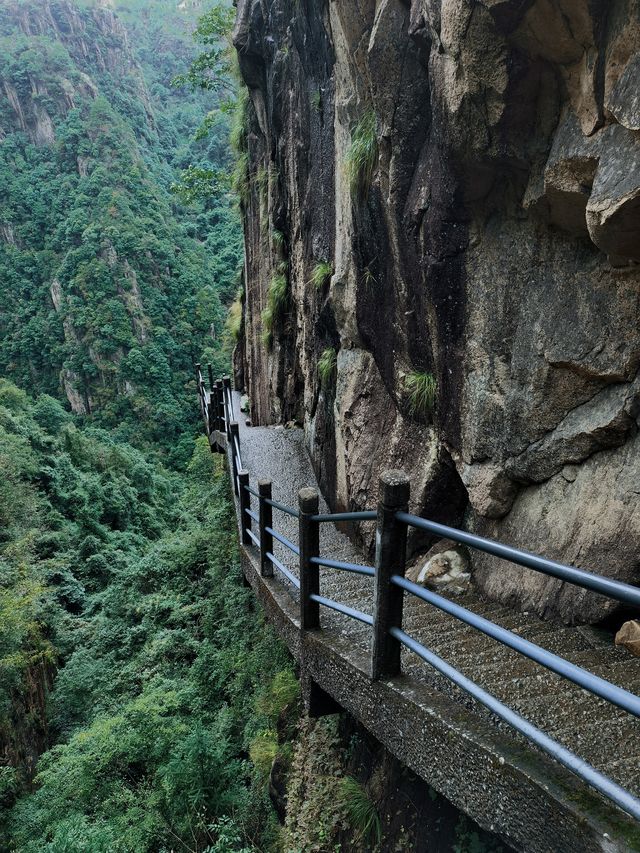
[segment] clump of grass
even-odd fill
[[[317,89],[312,92],[310,96],[310,102],[313,109],[320,113],[322,104],[322,95],[320,89]]]
[[[351,143],[346,155],[345,166],[352,198],[364,199],[367,197],[375,169],[378,153],[378,146],[376,130],[376,115],[371,109],[360,120],[351,133]]]
[[[239,155],[247,152],[248,148],[249,116],[249,92],[245,87],[241,87],[236,101],[231,122],[230,139],[230,145],[235,154]]]
[[[317,369],[320,380],[321,386],[326,391],[334,380],[337,367],[337,354],[335,348],[328,348],[323,351],[318,362]]]
[[[288,280],[286,275],[282,273],[276,273],[271,280],[269,287],[267,298],[267,305],[262,314],[262,334],[263,342],[270,348],[273,341],[273,330],[281,321],[287,309],[289,292],[288,289]]]
[[[273,229],[271,233],[271,237],[274,247],[278,248],[282,248],[284,244],[284,233],[277,229]]]
[[[249,202],[250,188],[249,156],[246,152],[238,155],[236,161],[232,176],[232,187],[242,203],[245,205]]]
[[[360,783],[352,777],[346,777],[340,782],[339,793],[339,798],[348,815],[351,825],[359,839],[372,848],[380,846],[382,834],[380,818],[375,806]]]
[[[376,284],[377,280],[372,271],[370,266],[366,266],[363,271],[363,280],[367,285]]]
[[[314,266],[311,277],[311,281],[318,291],[327,284],[333,274],[333,266],[330,262],[320,261]]]
[[[300,694],[300,685],[291,669],[278,671],[270,683],[259,696],[256,702],[256,710],[275,724],[285,708],[293,704],[298,698]]]
[[[243,318],[243,291],[240,289],[235,299],[229,308],[226,322],[226,326],[233,340],[237,341],[240,337]]]
[[[256,185],[257,186],[260,198],[262,204],[265,206],[268,198],[268,171],[264,166],[260,166],[256,171],[255,177]]]
[[[435,377],[430,372],[415,371],[410,373],[405,377],[404,386],[409,398],[410,409],[412,415],[420,415],[424,416],[429,414],[433,411],[435,404],[437,388]]]
[[[249,747],[249,756],[259,776],[263,779],[267,779],[278,751],[277,734],[271,730],[264,730],[254,738]]]

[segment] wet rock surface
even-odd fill
[[[638,98],[640,31],[637,1],[517,0],[310,3],[296,0],[239,0],[235,41],[250,96],[248,149],[252,184],[244,209],[247,252],[245,324],[236,364],[246,382],[254,424],[295,421],[302,426],[320,484],[336,509],[358,509],[376,501],[378,476],[384,468],[404,468],[412,479],[413,509],[450,524],[461,524],[563,562],[577,563],[632,582],[638,581],[640,459],[637,450],[640,350],[640,154]],[[596,621],[608,614],[608,603],[541,578],[505,572],[500,565],[472,558],[474,580],[488,596],[571,623]],[[370,185],[354,193],[348,182],[354,130],[370,114],[376,118]],[[288,262],[289,306],[267,348],[260,336],[270,277],[284,259]],[[408,375],[432,374],[436,388],[434,406],[417,411],[406,388]],[[327,348],[337,351],[335,382],[323,389],[316,366]],[[319,289],[309,282],[319,261],[332,264],[332,276]],[[254,179],[259,170],[267,170],[268,186]]]

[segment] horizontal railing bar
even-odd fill
[[[408,592],[480,631],[566,679],[571,681],[591,693],[596,695],[640,718],[640,697],[602,678],[527,640],[473,612],[398,575],[394,575],[390,578],[392,583]]]
[[[318,522],[336,522],[359,521],[369,521],[377,519],[377,511],[358,511],[356,512],[348,512],[328,514],[321,514],[312,516],[310,520]]]
[[[271,553],[267,552],[266,556],[277,569],[298,589],[300,589],[300,580],[287,568]]]
[[[234,448],[234,452],[239,470],[242,470],[243,467],[241,458],[239,441],[236,435],[232,433],[232,436]]]
[[[256,490],[245,484],[244,489],[250,494],[258,499],[260,499],[260,495]]]
[[[400,521],[443,538],[448,538],[500,558],[577,585],[629,604],[640,606],[640,588],[619,582],[572,567],[490,540],[406,513],[400,511],[395,517]]]
[[[271,506],[293,517],[299,517],[299,511],[278,502],[272,499],[265,498],[265,502]]]
[[[310,561],[313,564],[329,568],[341,570],[357,574],[373,577],[375,576],[375,569],[371,567],[320,557],[312,557]]]
[[[314,601],[322,605],[335,611],[369,625],[373,626],[373,617],[370,615],[332,600],[316,594],[310,594],[309,598]]]
[[[260,548],[261,546],[260,540],[251,530],[247,528],[245,531],[247,534],[252,540],[256,546],[256,547]]]
[[[388,632],[395,638],[443,675],[540,748],[636,819],[640,819],[640,801],[626,790],[602,774],[582,759],[550,737],[465,676],[445,661],[400,629],[394,627]]]
[[[299,548],[293,543],[281,534],[276,531],[270,527],[265,527],[266,532],[270,533],[276,539],[282,544],[299,557],[300,552]]]
[[[249,508],[245,508],[245,511],[248,516],[258,523],[259,523],[259,516],[253,511]]]

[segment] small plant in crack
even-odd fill
[[[366,199],[373,179],[378,153],[377,131],[376,126],[377,122],[375,113],[370,109],[360,120],[352,131],[350,145],[346,154],[345,165],[352,198],[362,200]]]
[[[271,280],[268,291],[267,298],[267,305],[262,314],[262,339],[266,346],[271,347],[273,343],[273,336],[274,328],[282,322],[288,306],[289,294],[288,280],[286,275],[281,273],[276,273]]]
[[[326,391],[334,383],[337,369],[337,351],[333,348],[328,348],[323,351],[318,362],[317,369],[322,389]]]
[[[413,371],[406,376],[404,380],[404,387],[408,396],[410,409],[412,416],[427,416],[433,412],[435,405],[437,389],[437,384],[435,378],[432,373],[423,371]]]
[[[312,284],[319,290],[327,284],[333,274],[333,266],[330,262],[320,261],[314,265],[314,267],[312,272],[311,279]]]

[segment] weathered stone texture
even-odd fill
[[[640,459],[636,440],[640,385],[640,136],[640,5],[638,0],[376,0],[239,0],[235,42],[251,98],[249,146],[252,191],[245,207],[247,293],[240,373],[245,375],[255,424],[296,419],[304,425],[321,484],[337,508],[374,506],[380,470],[404,467],[412,478],[413,509],[547,555],[636,583],[640,573]],[[609,611],[605,600],[472,554],[473,579],[487,594],[569,621],[596,621]],[[346,167],[353,128],[370,111],[375,112],[377,144],[374,175],[367,197],[351,197]],[[260,341],[261,317],[272,272],[287,259],[291,302],[286,319],[276,326],[272,351]],[[414,371],[433,373],[438,386],[434,413],[413,414],[404,381]],[[321,353],[331,346],[338,351],[336,383],[322,390],[316,368]],[[309,281],[319,260],[333,264],[331,281],[318,289]],[[255,180],[261,168],[270,176],[268,182]]]

